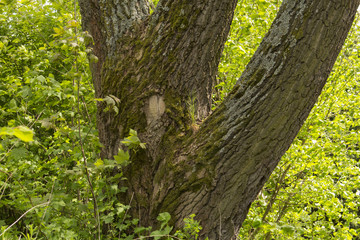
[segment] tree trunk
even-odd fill
[[[147,149],[132,156],[132,163],[124,171],[129,189],[126,196],[133,196],[133,214],[140,218],[143,225],[154,224],[155,217],[161,212],[169,212],[173,217],[174,224],[179,228],[183,218],[195,213],[203,227],[202,236],[207,236],[211,239],[231,239],[237,234],[252,202],[291,143],[317,100],[352,24],[360,0],[316,0],[284,0],[274,23],[231,93],[215,111],[210,114],[212,89],[223,47],[226,41],[237,0],[188,1],[182,0],[160,0],[154,12],[150,16],[148,2],[144,0],[79,0],[83,19],[83,26],[94,38],[93,52],[100,60],[92,65],[93,79],[97,97],[119,99],[118,114],[111,110],[106,112],[106,103],[99,103],[97,120],[100,140],[104,146],[101,154],[103,158],[111,158],[119,149],[121,139],[127,136],[130,128],[137,130],[142,141],[146,143]]]

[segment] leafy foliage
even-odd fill
[[[91,236],[94,224],[90,224],[93,220],[86,214],[92,207],[82,161],[82,149],[86,154],[86,158],[95,160],[100,146],[96,137],[94,113],[95,107],[88,66],[87,51],[83,45],[83,35],[79,30],[79,23],[76,19],[78,12],[69,12],[72,6],[70,2],[54,2],[46,4],[42,1],[11,1],[3,6],[0,11],[0,76],[0,116],[2,129],[14,129],[15,136],[19,125],[26,126],[35,132],[34,141],[27,144],[11,138],[4,138],[1,143],[4,149],[0,153],[1,158],[0,177],[2,193],[0,199],[1,225],[3,230],[17,219],[27,210],[41,204],[48,203],[31,211],[14,227],[7,232],[6,238],[10,238],[9,234],[19,231],[29,235],[32,230],[38,238],[66,239],[74,239],[78,236]],[[80,146],[85,140],[90,141],[93,145]],[[74,230],[73,225],[88,226]],[[29,134],[27,140],[33,140]]]

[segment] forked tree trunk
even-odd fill
[[[97,97],[113,96],[120,100],[118,115],[113,111],[104,111],[106,104],[101,102],[98,107],[98,125],[100,140],[104,146],[101,157],[110,158],[117,153],[122,138],[126,137],[130,128],[137,130],[142,141],[147,143],[147,149],[132,157],[132,163],[124,171],[129,189],[126,196],[133,196],[133,214],[140,218],[143,225],[154,224],[155,217],[161,212],[169,212],[173,217],[174,224],[179,227],[183,218],[195,213],[203,228],[202,235],[214,239],[230,239],[234,237],[246,216],[251,204],[282,156],[288,148],[314,105],[328,77],[354,19],[360,0],[284,0],[274,23],[231,93],[215,111],[210,114],[212,88],[223,47],[226,41],[237,0],[188,1],[184,0],[160,0],[154,12],[150,16],[148,2],[144,0],[79,0],[83,19],[83,26],[94,38],[94,52],[100,60],[92,65],[93,79]]]

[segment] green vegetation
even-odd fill
[[[78,8],[73,1],[61,0],[0,0],[0,239],[147,239],[197,239],[201,228],[193,215],[184,220],[185,226],[170,236],[173,227],[169,225],[170,215],[164,212],[158,216],[159,226],[157,230],[141,225],[127,214],[129,206],[119,201],[116,195],[127,190],[117,184],[122,178],[121,167],[130,164],[130,157],[136,149],[146,147],[138,138],[135,131],[130,130],[129,137],[123,140],[129,151],[121,150],[114,160],[99,159],[100,145],[95,127],[96,101],[105,101],[111,110],[116,111],[116,99],[95,99],[87,57],[94,58],[85,46],[86,34],[81,31]],[[356,239],[360,237],[360,179],[359,175],[360,109],[360,64],[359,57],[360,21],[356,21],[328,82],[316,106],[291,147],[252,206],[240,232],[240,239]],[[243,0],[238,3],[230,36],[226,44],[214,93],[214,108],[228,94],[269,27],[280,4],[279,0]],[[117,173],[110,178],[103,178],[109,171]]]

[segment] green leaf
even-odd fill
[[[130,240],[134,239],[134,236],[132,235],[130,235],[126,237],[125,240]]]
[[[154,240],[159,240],[163,235],[162,231],[158,230],[151,232],[150,236],[153,237]]]
[[[282,231],[287,234],[290,235],[292,235],[293,234],[295,230],[293,226],[288,225],[285,225],[281,226]]]
[[[102,217],[103,221],[107,224],[111,223],[112,221],[113,223],[114,217],[114,213],[111,212],[107,215]]]
[[[257,228],[261,226],[262,222],[260,218],[258,217],[256,218],[255,219],[253,222],[252,226],[255,228]]]
[[[137,234],[142,232],[148,230],[148,228],[142,227],[137,227],[134,229],[134,233]]]
[[[127,150],[126,152],[121,149],[120,148],[118,154],[114,156],[115,161],[119,164],[122,165],[127,164],[128,161],[130,157],[129,153]]]
[[[126,209],[125,206],[122,205],[116,208],[117,212],[117,215],[121,216],[121,214],[125,212]]]
[[[10,109],[14,109],[17,108],[17,104],[15,99],[11,99],[13,100],[10,100],[9,105]]]
[[[144,149],[146,148],[145,145],[145,143],[141,143],[140,139],[138,138],[136,130],[130,129],[129,136],[122,141],[120,142],[122,143],[131,149],[135,149],[139,147],[139,146]]]
[[[55,27],[53,28],[55,33],[56,34],[53,34],[54,37],[61,36],[63,33],[64,35],[64,31],[65,32],[63,28],[59,28]]]
[[[97,63],[98,61],[97,55],[96,57],[94,54],[90,54],[90,55],[89,59],[91,63]]]
[[[36,78],[39,82],[43,83],[46,82],[46,78],[44,76],[40,75]]]
[[[19,127],[12,128],[4,127],[0,128],[0,136],[2,135],[6,135],[15,136],[21,140],[27,142],[33,141],[33,131],[27,127],[23,126],[17,126]]]
[[[6,127],[2,127],[1,129],[0,127],[0,136],[3,135],[12,135],[10,136],[14,135],[14,133],[13,128]]]
[[[166,224],[167,226],[167,224],[171,218],[171,215],[167,212],[163,212],[165,213],[160,213],[157,218],[158,221],[161,222],[161,229],[163,229]]]
[[[171,215],[167,212],[163,212],[165,213],[160,213],[157,218],[158,221],[162,222],[166,222],[166,223],[171,219]]]
[[[97,161],[93,164],[97,167],[104,165],[104,163],[101,159],[97,159]]]
[[[15,136],[23,141],[28,142],[34,141],[33,139],[33,135],[34,135],[32,130],[27,127],[23,126],[19,126],[15,128],[14,129],[14,136]]]

